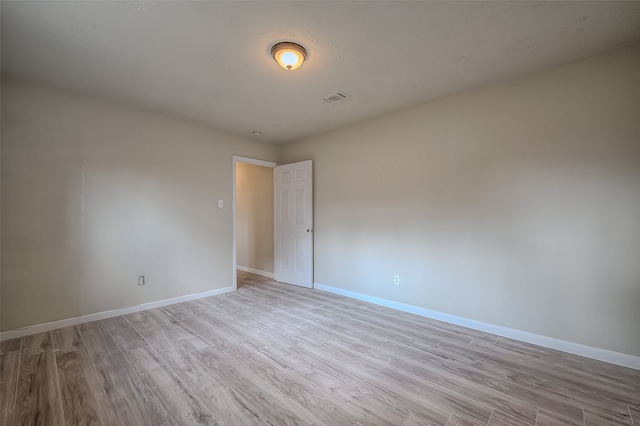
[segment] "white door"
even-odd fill
[[[274,175],[275,193],[275,221],[274,256],[275,260],[274,273],[276,281],[312,288],[313,284],[313,220],[312,197],[312,160],[275,167]]]

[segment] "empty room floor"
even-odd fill
[[[238,292],[160,308],[2,342],[0,413],[2,425],[283,425],[445,425],[449,426],[558,425],[640,425],[640,371],[624,368],[514,341],[327,293],[281,284],[259,276],[240,272]]]

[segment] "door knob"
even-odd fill
[[[309,229],[305,230],[308,232],[313,232],[313,228]]]

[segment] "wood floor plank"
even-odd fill
[[[388,386],[393,386],[418,395],[447,411],[457,413],[469,419],[480,423],[487,422],[492,411],[489,407],[463,395],[457,394],[439,386],[406,373],[393,367],[389,367],[378,361],[328,341],[323,347],[324,353],[329,355],[329,359],[325,358],[325,362],[332,358],[340,360],[341,363],[369,371],[371,375],[383,375]]]
[[[633,406],[629,406],[629,411],[634,425],[640,425],[640,405],[635,407]]]
[[[219,421],[221,425],[240,425],[244,426],[261,425],[265,420],[258,410],[236,392],[215,377],[196,357],[193,353],[181,348],[171,348],[159,354],[159,358],[191,385],[190,386],[202,395],[205,402],[211,411]]]
[[[540,409],[537,417],[536,426],[584,426],[584,419],[581,421],[572,421],[560,416],[542,409]]]
[[[268,318],[266,318],[261,321],[256,321],[250,324],[253,330],[260,330],[261,335],[263,335],[281,342],[280,345],[286,344],[291,346],[303,343],[308,345],[315,346],[324,343],[320,336],[313,336],[305,334],[296,333],[294,328],[289,327],[289,325],[281,321]]]
[[[436,345],[442,340],[442,336],[432,336],[428,334],[419,335],[413,332],[405,332],[399,333],[386,327],[379,322],[371,322],[356,318],[350,315],[326,309],[313,309],[312,312],[322,316],[326,319],[334,322],[339,322],[343,327],[347,327],[352,335],[366,341],[369,335],[378,336],[382,333],[386,339],[405,344],[413,344],[417,339],[426,344]],[[464,343],[469,342],[465,340]]]
[[[311,356],[315,356],[325,362],[331,362],[330,359],[338,359],[350,374],[359,376],[368,383],[375,384],[379,387],[388,389],[401,396],[409,413],[413,414],[418,417],[444,423],[451,413],[457,413],[479,423],[487,423],[491,413],[491,408],[463,395],[459,395],[427,381],[412,376],[398,369],[362,355],[345,347],[329,342],[322,347],[323,352],[307,352]]]
[[[126,352],[126,356],[149,393],[157,396],[164,409],[174,417],[180,425],[211,425],[218,424],[214,416],[203,401],[186,382],[172,370],[165,367],[151,349],[147,347],[140,347]]]
[[[391,343],[383,347],[373,348],[363,345],[350,345],[351,349],[357,352],[379,360],[410,374],[422,378],[457,393],[462,394],[472,391],[474,399],[493,408],[501,410],[526,424],[534,425],[538,407],[518,400],[509,391],[502,391],[505,381],[498,377],[469,372],[465,370],[463,366],[450,361],[445,361],[412,347]],[[494,381],[497,385],[491,386],[487,385],[488,381]]]
[[[487,426],[526,426],[529,424],[505,414],[499,410],[494,410],[492,415]]]
[[[210,312],[220,315],[225,315],[232,314],[235,312],[233,308],[222,302],[220,297],[214,296],[195,300],[194,302],[199,305],[203,309],[205,309]]]
[[[530,424],[534,424],[537,405],[563,415],[570,419],[578,419],[582,417],[582,409],[576,404],[567,398],[555,398],[535,390],[526,388],[494,376],[477,372],[465,372],[465,368],[458,368],[456,374],[472,383],[479,384],[493,392],[489,393],[483,392],[481,388],[473,394],[475,399],[507,411],[515,417],[525,421]],[[436,382],[441,386],[457,391],[465,387],[459,383],[448,382],[447,378],[424,366],[420,366],[410,360],[397,359],[390,364],[414,376]],[[528,405],[509,402],[509,395],[515,396],[521,400],[529,401]],[[477,388],[470,384],[469,389]],[[453,373],[457,368],[452,368]]]
[[[381,371],[368,369],[366,364],[362,364],[363,368],[353,367],[340,362],[333,362],[335,355],[329,351],[322,351],[323,347],[305,347],[301,345],[292,347],[288,350],[276,350],[268,348],[261,352],[268,354],[273,353],[273,360],[277,359],[278,355],[289,362],[305,363],[306,369],[312,372],[314,376],[304,376],[316,381],[320,375],[330,385],[332,390],[345,390],[339,388],[339,384],[348,384],[356,389],[357,393],[348,396],[349,402],[357,405],[362,403],[365,410],[368,406],[367,402],[370,396],[375,397],[375,405],[382,407],[392,407],[400,411],[400,416],[410,413],[420,418],[429,420],[437,424],[443,425],[449,417],[452,410],[429,403],[419,396],[420,394],[413,389],[409,390],[398,386],[398,382],[394,382]],[[397,418],[383,416],[384,419],[397,423]],[[487,410],[486,418],[487,420],[491,410]]]
[[[296,372],[311,384],[323,389],[364,415],[360,422],[397,425],[402,423],[407,417],[411,410],[406,403],[395,395],[388,392],[384,386],[377,386],[326,363],[320,363],[315,359],[304,355],[299,348],[292,349],[268,347],[259,351],[273,362],[289,370]],[[432,419],[440,419],[440,423],[436,420],[432,423],[443,425],[450,413],[429,412],[428,417]],[[421,413],[425,413],[424,408]]]
[[[559,401],[575,401],[576,405],[602,410],[624,413],[628,401],[632,400],[635,393],[625,389],[623,386],[610,383],[595,384],[599,380],[594,377],[593,381],[587,376],[567,372],[553,371],[554,363],[549,362],[545,365],[532,362],[514,360],[509,354],[493,344],[482,343],[481,346],[465,347],[452,344],[440,345],[453,356],[472,356],[476,360],[473,364],[473,368],[509,377],[513,382],[530,389],[535,389]]]
[[[170,414],[164,410],[156,395],[149,394],[138,376],[129,364],[124,355],[119,351],[103,351],[93,356],[94,365],[100,380],[100,387],[107,400],[108,410],[112,413],[115,424],[122,425],[160,425],[166,422],[176,424],[175,420],[170,418]]]
[[[24,337],[22,339],[22,353],[26,355],[33,355],[41,352],[48,351],[53,349],[53,344],[52,335],[51,331],[44,332]]]
[[[312,310],[315,312],[322,312],[329,316],[344,318],[363,323],[376,326],[396,334],[408,336],[414,339],[421,339],[428,335],[431,341],[438,340],[436,341],[448,340],[459,341],[464,343],[468,343],[473,339],[466,334],[453,332],[426,324],[422,324],[418,325],[405,320],[401,320],[395,315],[378,313],[374,316],[356,311],[350,310],[346,307],[341,307],[335,306],[329,307],[323,306]]]
[[[403,426],[439,426],[435,423],[421,419],[413,415],[410,415],[407,419],[402,425]]]
[[[74,351],[69,350],[56,352],[56,362],[63,403],[64,414],[66,425],[94,425],[109,424],[111,419],[110,412],[104,410],[105,403],[98,379],[86,348]]]
[[[628,409],[626,413],[612,412],[608,410],[596,410],[589,408],[584,408],[584,422],[586,426],[608,425],[609,426],[626,426],[633,425],[631,414]]]
[[[119,351],[117,344],[108,331],[100,321],[81,324],[79,327],[88,351],[93,355],[105,352]]]
[[[203,340],[219,349],[225,349],[239,343],[238,342],[221,333],[213,327],[205,320],[191,310],[176,305],[172,305],[161,309],[188,327]]]
[[[282,395],[263,385],[259,379],[245,371],[236,367],[225,359],[217,349],[207,348],[193,353],[209,370],[219,380],[223,382],[240,395],[243,400],[247,401],[259,411],[270,422],[274,425],[308,425],[316,421],[313,415],[293,401],[288,401]]]
[[[607,387],[594,387],[587,381],[576,382],[574,377],[569,377],[564,380],[553,380],[551,375],[546,374],[545,368],[531,369],[529,364],[523,364],[518,367],[513,367],[504,362],[487,362],[478,357],[470,357],[468,353],[469,349],[462,346],[455,348],[450,345],[443,351],[439,349],[428,350],[436,354],[453,358],[469,372],[479,371],[493,376],[506,377],[516,385],[541,391],[550,396],[564,401],[568,396],[581,406],[589,406],[600,409],[624,412],[626,407],[626,398],[620,398],[620,394],[614,391],[609,392]],[[495,346],[491,344],[483,344],[483,347],[493,350]]]
[[[205,310],[206,311],[199,311],[198,315],[229,340],[237,343],[235,344],[245,344],[257,350],[269,345],[269,339],[263,339],[258,335],[252,334],[246,324],[240,325],[231,320],[227,317],[220,317],[220,316]]]
[[[80,329],[77,325],[58,329],[53,331],[53,343],[55,351],[59,351],[61,352],[82,350],[86,348]]]
[[[260,351],[275,362],[279,362],[285,366],[295,365],[292,369],[296,371],[301,371],[306,379],[325,387],[334,392],[348,393],[344,385],[352,386],[357,392],[340,396],[365,410],[373,406],[386,407],[384,411],[378,410],[381,418],[392,423],[399,424],[399,417],[406,417],[406,413],[411,413],[423,419],[427,419],[437,424],[444,424],[452,412],[429,404],[424,404],[422,400],[414,399],[414,394],[390,385],[382,374],[364,374],[360,369],[329,361],[333,358],[333,354],[324,352],[322,347],[313,347],[300,345],[287,348],[270,346]]]
[[[174,348],[178,346],[182,346],[178,339],[173,336],[143,312],[137,312],[123,316],[131,325],[155,351],[163,351],[167,349]]]
[[[272,305],[278,309],[277,312],[290,309],[293,302],[298,307],[304,309],[311,309],[325,305],[325,302],[320,302],[315,298],[309,298],[294,293],[280,292],[275,288],[264,286],[250,286],[245,292],[247,295],[265,300],[271,301]]]
[[[307,409],[318,419],[328,424],[352,424],[362,417],[362,413],[358,413],[350,409],[346,404],[319,388],[310,385],[299,375],[292,371],[283,368],[258,352],[251,350],[240,345],[225,350],[225,355],[249,371],[282,394],[296,401]]]
[[[0,342],[0,354],[2,354],[14,351],[19,351],[21,350],[22,338],[13,338],[15,339],[11,339],[5,340]]]
[[[301,318],[307,317],[311,320],[297,327],[308,331],[311,335],[315,335],[317,331],[325,332],[332,336],[332,340],[347,345],[354,343],[361,343],[370,345],[375,347],[385,345],[390,339],[381,338],[376,334],[364,333],[360,330],[356,330],[338,321],[322,316],[317,315],[309,311],[305,312],[296,308],[291,310],[287,315],[280,316],[286,318],[292,323],[296,322],[296,317]]]
[[[549,348],[545,348],[527,343],[501,337],[497,340],[497,344],[529,355],[535,357],[542,357],[548,361],[553,360],[575,371],[581,371],[614,381],[620,381],[624,382],[632,378],[636,384],[640,378],[640,370],[636,370],[615,365],[566,353]]]
[[[139,312],[136,312],[124,315],[123,318],[127,320],[132,327],[139,333],[142,335],[145,332],[162,329],[162,327],[154,321],[143,311]]]
[[[450,417],[445,426],[487,426],[472,421],[459,416],[455,414]]]
[[[373,419],[370,415],[366,415],[361,417],[359,421],[354,426],[385,426],[387,425],[392,426],[401,425],[405,425],[409,415],[402,416],[406,417],[402,423],[387,423],[381,422],[378,417],[373,417]],[[430,423],[420,423],[423,425],[430,425]]]
[[[176,319],[168,313],[159,309],[153,309],[145,312],[145,314],[160,326],[177,342],[182,346],[194,351],[207,347],[209,343],[199,336],[190,328],[180,321]]]
[[[263,318],[269,314],[256,309],[255,309],[243,302],[231,297],[224,297],[224,303],[228,306],[234,310],[233,318],[238,318],[239,320],[244,322],[249,321],[258,321]],[[222,296],[228,296],[227,294]]]
[[[593,374],[572,369],[570,363],[554,361],[523,355],[517,351],[509,349],[501,345],[484,342],[472,342],[472,348],[450,345],[443,345],[447,350],[483,358],[497,366],[529,374],[530,378],[537,378],[541,381],[564,388],[563,393],[568,392],[572,394],[578,392],[583,393],[586,397],[590,396],[593,401],[602,400],[624,405],[637,399],[637,395],[640,394],[639,381],[627,380],[615,381]],[[529,386],[540,386],[529,381]]]
[[[24,353],[21,358],[14,412],[15,417],[14,424],[18,426],[27,425],[57,426],[65,424],[64,415],[61,400],[61,395],[58,383],[56,368],[55,357],[52,349],[36,351]],[[47,337],[40,336],[36,339],[31,340],[33,347],[39,349],[43,347],[45,339],[50,342],[51,336]]]
[[[125,352],[131,350],[142,347],[147,345],[147,343],[144,339],[131,325],[124,317],[114,317],[101,321],[104,328],[108,330],[111,336],[121,350]]]
[[[15,399],[17,387],[21,353],[18,344],[18,350],[13,350],[0,354],[0,425],[10,425],[13,418],[15,403]]]

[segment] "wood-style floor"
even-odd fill
[[[240,273],[238,292],[1,342],[0,424],[5,425],[311,425],[433,425],[464,426],[640,425],[640,372],[526,344],[314,290],[285,285],[252,274]]]

